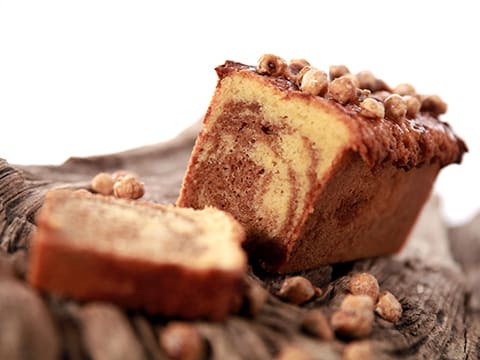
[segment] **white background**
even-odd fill
[[[438,93],[449,103],[449,112],[443,116],[468,143],[470,150],[461,166],[451,166],[442,171],[434,190],[442,196],[446,217],[453,223],[463,222],[473,215],[480,205],[479,178],[480,123],[478,107],[480,102],[479,47],[480,22],[474,1],[316,1],[200,1],[42,1],[0,0],[0,156],[12,163],[33,164],[60,163],[70,156],[82,156],[113,152],[167,140],[200,118],[206,110],[216,82],[214,67],[228,59],[254,64],[262,53],[271,52],[288,59],[304,57],[317,67],[327,70],[330,64],[345,64],[354,72],[369,69],[392,85],[409,81],[422,93]]]

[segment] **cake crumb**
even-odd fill
[[[388,291],[384,291],[380,296],[377,304],[375,310],[376,313],[386,320],[393,323],[397,323],[401,318],[403,312],[402,307],[400,303],[393,294]]]
[[[380,291],[380,288],[377,280],[372,274],[366,273],[361,273],[353,275],[349,282],[349,290],[351,294],[356,295],[366,295],[372,298],[373,302],[377,302]]]
[[[160,344],[162,348],[168,356],[169,358],[177,360],[198,360],[203,359],[206,353],[206,345],[204,340],[195,327],[187,323],[179,322],[170,322],[165,328],[161,330],[159,338]]]
[[[304,303],[308,301],[314,297],[316,292],[315,288],[309,280],[301,276],[294,276],[284,280],[280,289],[278,295],[282,298],[293,304],[299,305]]]
[[[92,179],[91,183],[91,187],[94,192],[107,196],[112,194],[113,192],[114,181],[111,174],[104,172],[100,172]]]

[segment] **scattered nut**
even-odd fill
[[[407,117],[411,118],[415,117],[418,112],[420,111],[421,105],[421,104],[417,97],[415,96],[405,95],[407,96],[403,96],[403,98],[406,103],[407,108],[407,112],[406,113]]]
[[[304,73],[301,80],[300,89],[304,92],[314,95],[322,96],[327,92],[328,88],[328,76],[326,72],[319,70],[315,68],[311,68]]]
[[[259,283],[251,281],[253,282],[249,282],[246,288],[244,296],[244,303],[243,307],[247,315],[252,317],[256,317],[260,313],[268,298],[268,294],[267,290],[263,288]]]
[[[374,319],[373,308],[374,303],[371,297],[366,295],[347,295],[342,302],[340,309],[333,313],[331,320],[331,325],[336,332],[341,335],[354,338],[361,338],[369,335],[372,329]]]
[[[354,80],[349,75],[344,75],[344,76],[334,79],[330,84],[329,88],[329,92],[332,98],[341,104],[345,104],[352,101],[356,98],[356,86]]]
[[[391,95],[392,94],[388,91],[384,90],[378,90],[380,91],[375,91],[372,96],[382,101],[384,101],[387,97]]]
[[[360,72],[356,74],[357,80],[358,78],[359,85],[358,87],[362,89],[368,89],[375,92],[376,88],[377,80],[373,73],[370,71],[365,70]]]
[[[402,96],[397,94],[393,94],[388,97],[384,100],[385,110],[385,114],[388,119],[395,121],[397,121],[405,117],[407,112],[407,105]]]
[[[294,276],[284,280],[280,289],[278,295],[282,298],[293,304],[299,305],[306,302],[314,297],[315,293],[316,293],[315,288],[309,280],[301,276]]]
[[[372,348],[370,342],[366,341],[354,341],[345,346],[342,359],[345,360],[368,360],[373,359]]]
[[[113,191],[115,196],[119,198],[130,199],[136,199],[141,198],[144,194],[144,184],[134,177],[129,175],[123,177],[116,181],[113,187]]]
[[[393,323],[397,323],[400,319],[402,315],[402,306],[393,294],[385,290],[380,296],[377,304],[375,310],[376,313],[386,320]]]
[[[307,333],[315,337],[326,340],[333,340],[334,336],[333,332],[331,328],[325,315],[321,311],[317,310],[310,310],[304,314],[301,323],[301,328]]]
[[[426,111],[431,112],[437,115],[443,114],[447,112],[447,104],[437,95],[427,95],[422,99],[421,106],[421,111]]]
[[[347,295],[343,300],[340,308],[343,310],[356,310],[363,309],[373,311],[375,302],[373,300],[370,296],[366,295]]]
[[[349,286],[349,291],[354,295],[366,295],[371,297],[374,303],[378,299],[380,288],[377,279],[372,275],[368,273],[360,273],[355,275],[350,279]]]
[[[111,195],[113,192],[113,188],[114,182],[112,178],[111,174],[105,172],[101,172],[94,177],[91,183],[92,190],[97,193],[99,193],[103,195]]]
[[[414,96],[416,95],[416,90],[411,84],[407,83],[402,83],[398,85],[393,89],[393,93],[402,96],[407,96],[405,95]]]
[[[170,322],[165,328],[161,330],[159,340],[162,348],[171,359],[180,360],[198,360],[203,359],[206,353],[206,345],[204,340],[194,326],[181,322]]]
[[[258,74],[264,74],[272,76],[279,76],[283,74],[287,66],[285,60],[275,55],[271,54],[265,54],[258,59],[257,70]]]
[[[341,77],[347,74],[350,74],[350,70],[344,65],[333,65],[329,67],[329,75],[330,81],[332,81],[337,78]]]
[[[385,109],[384,104],[374,98],[370,97],[368,97],[363,100],[360,104],[361,109],[360,113],[364,116],[370,118],[377,118],[382,119],[385,115]]]
[[[290,80],[296,83],[297,83],[297,76],[300,71],[305,67],[310,65],[310,64],[307,60],[303,59],[292,59],[289,63],[289,64],[285,71],[285,77]]]

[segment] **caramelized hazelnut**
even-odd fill
[[[179,322],[170,322],[160,333],[160,344],[165,352],[171,359],[184,360],[198,360],[203,359],[206,353],[206,345],[204,340],[194,326],[187,323]]]
[[[388,119],[395,121],[397,121],[405,117],[407,110],[407,105],[402,96],[397,94],[393,94],[388,97],[384,100],[385,110],[385,114]]]
[[[339,310],[338,310],[332,315],[331,322],[332,326],[336,332],[342,335],[354,338],[360,338],[368,336],[372,329],[374,319],[373,310],[373,305],[374,303],[370,296],[363,295],[347,295],[343,301]]]
[[[411,96],[415,96],[416,94],[416,90],[411,84],[407,83],[402,83],[398,85],[393,89],[393,93],[402,96],[408,95]]]
[[[418,112],[419,112],[421,107],[421,103],[420,102],[416,96],[411,96],[407,95],[403,97],[407,107],[407,117],[412,118],[414,118]]]
[[[257,70],[258,74],[264,74],[272,76],[279,76],[283,74],[287,66],[285,60],[275,55],[271,54],[265,54],[258,59]]]
[[[383,104],[379,101],[371,97],[368,97],[363,100],[360,104],[361,109],[360,113],[364,116],[370,118],[383,118],[385,114],[385,109]]]
[[[330,84],[329,89],[329,93],[332,98],[338,102],[342,104],[346,104],[356,99],[357,90],[356,92],[357,87],[353,79],[347,75],[334,79]]]
[[[329,75],[330,81],[350,73],[350,70],[344,65],[333,65],[329,67]]]
[[[364,71],[358,72],[356,76],[358,80],[359,84],[358,88],[364,89],[368,89],[372,91],[374,91],[376,88],[377,79],[376,78],[372,72],[366,70]]]
[[[310,65],[310,64],[307,60],[303,59],[294,59],[289,62],[289,64],[285,71],[285,77],[291,81],[298,83],[298,75],[301,70],[305,67]]]
[[[446,113],[447,109],[447,104],[437,95],[428,95],[424,97],[423,98],[421,104],[421,111],[426,111],[431,112],[437,115],[438,115]]]
[[[304,92],[314,95],[318,95],[322,96],[327,92],[328,88],[328,77],[326,73],[315,68],[311,68],[304,73],[301,80],[300,89]]]

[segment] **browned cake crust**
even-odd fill
[[[125,214],[125,207],[145,217],[163,217],[165,212],[175,213],[179,210],[158,205],[109,198],[98,195],[83,195],[68,191],[53,191],[48,193],[43,207],[37,221],[38,229],[33,240],[28,280],[34,287],[82,300],[102,300],[116,303],[127,308],[142,309],[150,313],[190,319],[194,318],[223,319],[238,306],[242,290],[242,279],[246,265],[246,259],[240,247],[244,237],[244,232],[237,222],[228,216],[221,219],[226,227],[231,226],[230,231],[225,231],[226,242],[231,242],[230,250],[233,254],[227,254],[209,244],[203,244],[192,234],[187,234],[188,239],[180,239],[183,235],[179,233],[175,244],[163,234],[165,225],[142,222],[132,225]],[[201,251],[214,252],[213,256],[220,258],[227,256],[232,258],[232,265],[210,263],[203,265],[194,257],[202,257]],[[115,242],[117,235],[129,241],[128,248],[121,252],[113,245],[110,250],[97,245],[102,242]],[[140,242],[146,242],[152,253],[162,251],[157,257],[143,256],[136,251]],[[153,226],[152,232],[146,239],[144,235],[135,235],[142,226]],[[89,234],[98,232],[98,238],[82,238],[82,226],[95,228],[87,230]],[[188,214],[192,221],[200,223],[202,218],[211,216],[207,214]],[[91,216],[95,216],[104,211],[115,213],[108,218],[87,219]],[[169,252],[183,252],[183,259],[169,260]],[[62,205],[73,201],[76,209],[66,208]],[[73,217],[79,217],[78,226],[71,223]],[[175,222],[174,217],[167,221],[173,226]],[[119,235],[119,231],[128,234]],[[199,227],[198,232],[204,231]]]
[[[438,120],[438,116],[427,108],[411,116],[396,120],[365,116],[360,103],[364,94],[355,100],[342,105],[328,94],[322,97],[302,92],[295,83],[283,76],[260,75],[254,67],[232,62],[228,62],[217,68],[219,82],[194,149],[177,205],[198,208],[209,205],[228,211],[247,229],[246,247],[252,257],[258,259],[267,269],[278,272],[289,272],[311,268],[324,264],[394,253],[400,249],[431,190],[433,182],[440,168],[454,162],[459,163],[466,148],[464,142],[454,134],[449,125]],[[295,118],[296,113],[311,115],[319,118],[319,125],[326,129],[323,134],[315,133],[316,124],[306,126],[301,119]]]

